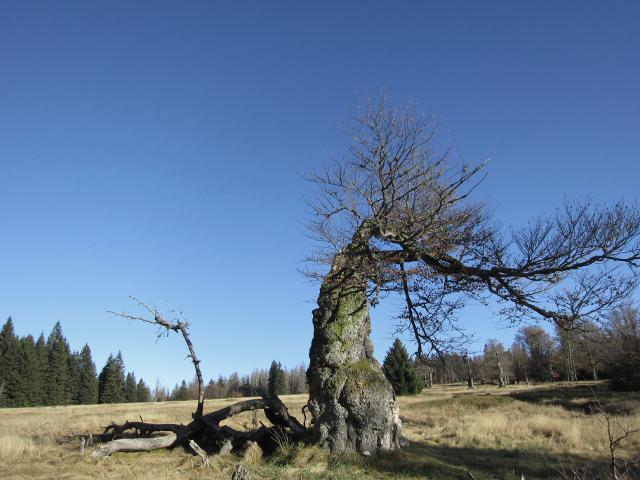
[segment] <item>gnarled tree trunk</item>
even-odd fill
[[[364,454],[371,454],[400,447],[407,441],[403,438],[394,392],[373,354],[374,350],[370,337],[371,327],[368,306],[365,271],[367,258],[365,241],[352,243],[335,256],[330,273],[324,278],[318,299],[318,308],[313,311],[314,335],[310,351],[310,364],[307,374],[310,394],[309,407],[313,417],[313,433],[316,441],[333,451],[357,451]]]

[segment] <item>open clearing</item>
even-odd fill
[[[640,426],[640,392],[609,392],[605,383],[579,382],[499,389],[494,386],[480,386],[471,392],[464,386],[437,386],[417,396],[399,398],[405,433],[411,442],[411,447],[374,458],[365,458],[354,455],[331,455],[317,448],[285,445],[275,457],[247,462],[252,479],[310,479],[393,478],[470,479],[469,472],[477,479],[538,479],[565,478],[562,473],[576,468],[589,470],[588,478],[598,478],[594,472],[607,470],[608,444],[601,416],[591,414],[594,399],[591,390],[597,391],[603,408],[620,424]],[[188,423],[196,401],[180,402],[4,409],[0,410],[0,479],[54,478],[59,479],[195,479],[214,478],[229,479],[239,458],[233,455],[214,458],[210,468],[201,467],[200,459],[179,448],[148,453],[120,453],[101,461],[79,454],[79,440],[64,439],[73,432],[99,432],[112,421],[137,420],[142,415],[145,421]],[[640,435],[636,435],[618,455],[630,463],[640,461]],[[282,397],[292,413],[298,413],[307,400],[305,395]],[[229,420],[229,424],[237,428],[250,428],[251,414],[245,413]],[[238,399],[207,400],[204,410],[211,411],[232,403]],[[258,420],[266,421],[260,411]],[[632,478],[640,478],[636,469]]]

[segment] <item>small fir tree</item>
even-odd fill
[[[141,378],[136,387],[136,402],[149,402],[151,399],[151,393],[149,388]]]
[[[37,375],[39,379],[37,387],[37,394],[35,405],[47,405],[47,381],[48,361],[49,353],[46,341],[43,333],[41,333],[36,342],[35,347],[36,361]]]
[[[422,381],[415,368],[414,364],[411,360],[406,349],[400,340],[396,339],[386,355],[383,365],[383,371],[388,379],[397,395],[416,394],[422,390],[423,386]]]
[[[7,407],[18,406],[17,403],[21,402],[20,385],[21,381],[20,374],[20,351],[18,341],[15,334],[12,318],[9,317],[0,331],[0,387],[1,391],[0,398],[0,406]]]
[[[181,384],[175,391],[175,392],[173,396],[173,400],[180,401],[187,400],[188,392],[188,390],[187,385],[185,380],[183,380]]]
[[[125,384],[124,395],[125,393],[125,402],[131,403],[137,401],[137,391],[136,393],[137,385],[135,375],[133,372],[129,372],[126,377]]]
[[[80,368],[80,352],[74,352],[69,354],[69,363],[68,361],[69,369],[69,384],[67,394],[67,399],[65,403],[79,404],[79,390],[81,373]]]
[[[98,402],[98,382],[96,376],[96,369],[95,364],[92,359],[90,347],[86,343],[79,354],[79,371],[78,394],[77,396],[79,404],[94,404]]]
[[[269,370],[267,386],[267,395],[272,396],[281,395],[286,393],[287,383],[285,373],[280,363],[273,360]]]
[[[99,390],[99,403],[122,403],[125,399],[125,386],[124,365],[120,351],[117,356],[110,355],[99,376],[98,382]]]
[[[27,335],[19,340],[20,356],[19,368],[21,401],[16,404],[16,406],[35,406],[39,404],[41,376],[38,370],[38,364],[35,343],[31,335]]]
[[[70,357],[70,349],[67,341],[63,335],[60,320],[54,326],[47,340],[48,359],[48,363],[45,381],[45,403],[48,405],[62,405],[70,402],[70,373],[69,369]]]

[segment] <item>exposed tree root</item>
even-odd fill
[[[247,442],[255,442],[266,452],[272,452],[283,437],[295,441],[308,441],[310,431],[306,428],[294,417],[289,415],[287,408],[278,397],[265,398],[242,401],[216,411],[200,416],[196,415],[193,421],[186,425],[164,423],[160,424],[138,421],[119,424],[113,423],[105,427],[103,436],[95,434],[94,438],[104,438],[108,433],[111,437],[111,441],[96,448],[91,455],[96,458],[102,458],[119,451],[125,452],[148,451],[174,447],[180,445],[186,447],[193,440],[207,453],[217,453],[226,446],[236,449],[243,448]],[[251,431],[238,431],[219,423],[242,412],[263,409],[267,418],[274,426],[268,427],[262,425],[259,429]],[[135,437],[121,438],[129,431],[135,431]],[[164,435],[154,435],[160,432]]]

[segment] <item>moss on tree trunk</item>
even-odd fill
[[[314,335],[310,351],[310,365],[307,373],[310,393],[309,407],[313,417],[313,430],[317,442],[333,451],[357,451],[364,454],[371,454],[400,447],[405,440],[402,436],[398,410],[393,390],[373,355],[374,349],[370,338],[371,326],[368,307],[366,278],[362,274],[367,257],[362,244],[352,244],[336,255],[330,272],[323,281],[318,299],[318,308],[313,311]]]

